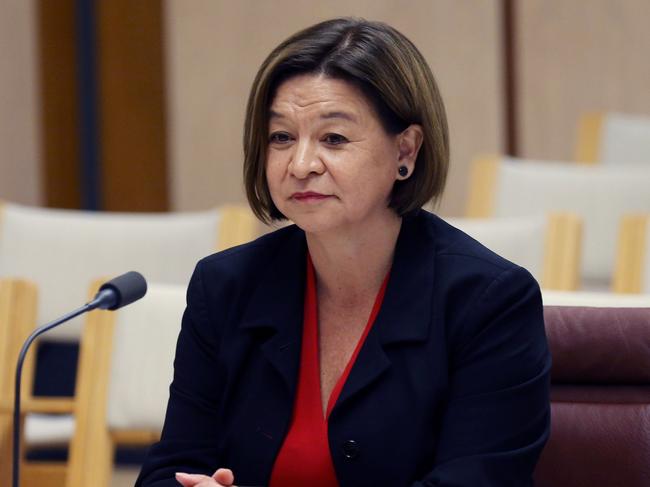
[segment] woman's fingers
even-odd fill
[[[180,472],[175,474],[176,480],[184,487],[206,487],[210,486],[217,487],[221,487],[214,478],[205,475],[197,474],[189,474]]]
[[[184,487],[206,487],[210,486],[217,487],[231,487],[234,482],[234,476],[231,470],[220,468],[210,477],[199,474],[191,474],[179,472],[175,475],[177,481]]]
[[[232,486],[234,482],[234,477],[233,473],[230,469],[220,468],[213,474],[212,478],[216,480],[220,484],[224,486]]]

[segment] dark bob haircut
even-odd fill
[[[400,215],[404,215],[441,196],[447,175],[449,155],[448,130],[444,106],[434,78],[423,56],[409,39],[387,24],[353,18],[339,18],[319,23],[294,34],[273,50],[260,67],[252,86],[248,101],[244,131],[244,179],[248,199],[252,209],[258,218],[266,223],[285,218],[272,201],[265,174],[268,139],[269,109],[279,85],[291,77],[304,74],[320,74],[349,82],[359,88],[373,107],[383,127],[388,134],[398,134],[412,124],[420,124],[423,131],[423,142],[418,155],[413,174],[408,179],[395,182],[389,205]]]

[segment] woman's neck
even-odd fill
[[[370,223],[348,232],[335,231],[329,234],[307,234],[307,242],[317,279],[319,297],[334,301],[342,306],[354,306],[360,300],[373,299],[380,287],[391,266],[395,247],[401,226],[401,218],[394,214],[394,217],[374,224]]]

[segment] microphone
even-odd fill
[[[139,273],[135,271],[130,271],[107,282],[102,285],[93,300],[88,305],[96,305],[100,309],[116,310],[142,298],[146,294],[147,286],[145,278]]]
[[[21,379],[23,363],[29,347],[36,338],[47,331],[71,319],[89,311],[96,309],[115,310],[137,301],[145,295],[147,290],[147,284],[145,278],[138,272],[130,271],[103,284],[93,299],[81,307],[53,321],[35,329],[25,341],[21,349],[17,362],[15,380],[14,414],[13,421],[13,466],[12,487],[19,487],[20,427],[20,409]]]

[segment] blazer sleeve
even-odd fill
[[[217,352],[218,346],[217,325],[209,315],[201,264],[199,262],[191,279],[187,294],[187,306],[183,316],[174,363],[174,377],[171,386],[165,421],[160,442],[151,447],[135,487],[175,487],[179,485],[175,479],[175,472],[201,473],[211,476],[219,464],[217,452],[218,428],[217,422],[219,406],[223,388]]]
[[[485,289],[475,303],[469,303],[460,322],[460,339],[452,346],[450,395],[443,414],[434,469],[412,487],[434,486],[457,487],[519,487],[532,485],[532,474],[540,453],[549,435],[550,423],[549,379],[551,362],[545,334],[541,296],[537,283],[525,269],[518,267],[501,272]]]

